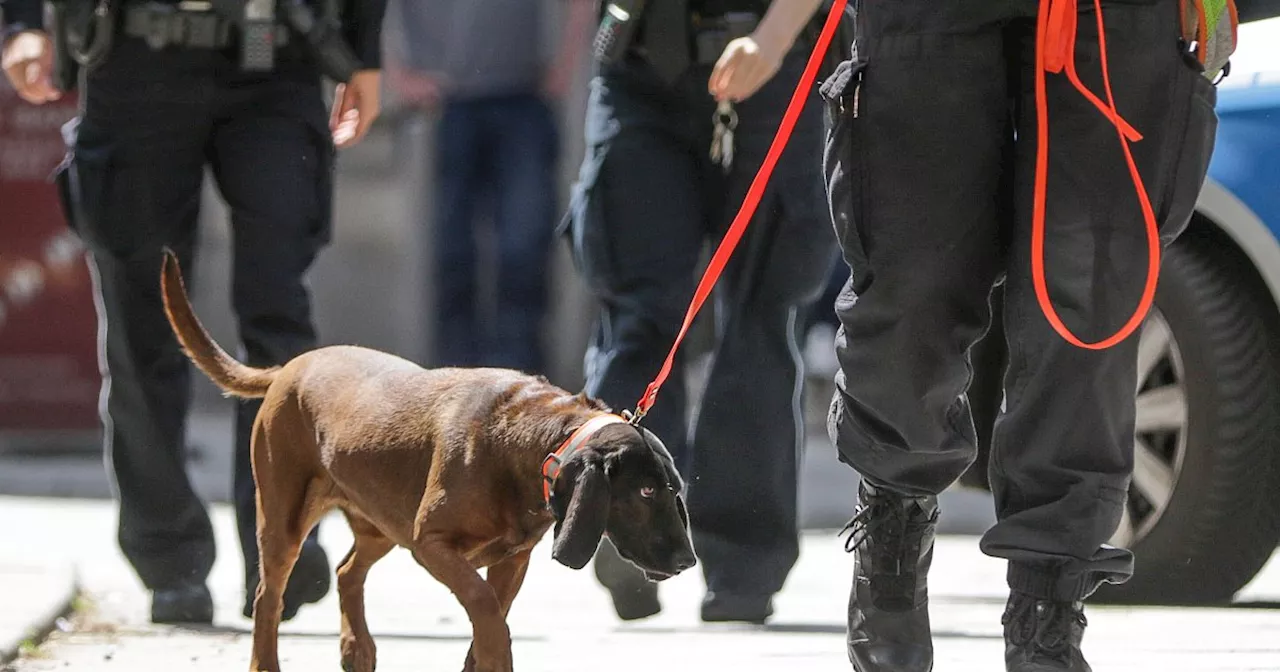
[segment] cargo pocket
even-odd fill
[[[590,290],[599,295],[608,293],[615,266],[614,254],[605,230],[604,205],[600,179],[609,151],[610,142],[606,141],[594,144],[588,148],[576,182],[571,186],[567,212],[557,228],[557,236],[567,236],[573,262],[579,274]]]
[[[1186,110],[1182,133],[1173,136],[1171,140],[1179,145],[1167,155],[1176,157],[1159,222],[1161,242],[1167,246],[1185,231],[1195,210],[1196,204],[1205,180],[1215,144],[1218,121],[1216,110],[1217,91],[1215,85],[1196,70],[1187,67],[1181,76],[1190,83],[1184,83],[1182,90],[1191,90],[1185,104]]]
[[[853,58],[840,63],[829,78],[818,88],[825,105],[825,144],[823,154],[823,172],[830,215],[845,261],[853,269],[854,287],[864,287],[869,275],[865,241],[857,228],[863,217],[863,196],[866,177],[864,159],[867,148],[860,118],[861,94],[866,64]]]
[[[73,173],[72,162],[72,153],[68,151],[49,179],[56,191],[56,195],[66,224],[72,232],[79,236],[80,227],[78,223],[81,217],[76,211],[74,194],[76,181]]]
[[[88,249],[96,251],[119,249],[120,245],[112,242],[103,224],[102,210],[111,177],[110,147],[104,142],[93,143],[93,138],[83,138],[80,118],[76,117],[66,123],[61,130],[66,149],[64,158],[51,177],[67,225],[81,240]]]
[[[331,242],[333,229],[334,213],[336,158],[337,152],[328,123],[328,113],[324,106],[322,97],[308,91],[303,94],[307,100],[314,98],[315,102],[307,115],[307,124],[311,134],[318,163],[315,174],[316,184],[314,221],[310,232],[313,250],[317,251]]]

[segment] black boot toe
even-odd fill
[[[207,625],[212,623],[214,607],[211,593],[205,584],[201,583],[156,590],[152,592],[151,621],[156,624],[184,624]]]
[[[1011,596],[1002,619],[1006,649],[1006,668],[1008,672],[1092,672],[1084,657],[1081,648],[1084,630],[1087,624],[1081,603],[1042,599],[1014,591]]]
[[[620,619],[626,621],[639,620],[653,616],[661,612],[657,584],[646,579],[642,571],[623,559],[607,539],[600,544],[594,559],[594,571],[598,581],[609,591],[615,611]]]

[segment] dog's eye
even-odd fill
[[[645,486],[640,488],[640,495],[644,498],[651,498],[654,496],[655,490],[653,487]]]

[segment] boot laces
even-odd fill
[[[903,574],[903,565],[914,566],[915,558],[905,558],[909,551],[918,551],[920,542],[931,521],[916,522],[912,520],[912,507],[911,502],[888,497],[871,495],[858,509],[855,515],[840,531],[839,536],[847,535],[844,548],[851,553],[866,545],[874,536],[875,540],[870,549],[875,557],[877,568],[896,567],[894,574]]]
[[[839,534],[843,536],[847,534],[845,548],[847,552],[853,552],[866,543],[869,538],[877,531],[883,528],[901,516],[902,508],[890,505],[887,501],[881,498],[871,500],[870,504],[860,505],[854,516],[842,529]]]
[[[1033,648],[1035,654],[1068,665],[1073,642],[1075,626],[1087,627],[1087,620],[1083,612],[1070,602],[1026,599],[1015,599],[1002,620],[1007,629],[1009,641],[1017,646]]]

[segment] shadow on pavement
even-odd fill
[[[1280,601],[1242,601],[1226,605],[1226,608],[1237,609],[1275,610],[1280,610]]]
[[[787,634],[804,635],[817,634],[846,635],[846,626],[842,623],[796,623],[767,624],[762,626],[749,625],[707,624],[692,629],[699,635],[739,635],[745,632],[756,632],[774,634]],[[662,635],[686,635],[691,632],[691,628],[672,626],[668,627],[658,626],[654,627],[628,627],[624,630],[629,634]],[[934,638],[996,640],[1003,639],[1001,634],[987,634],[970,632],[942,631],[935,630],[933,634]]]
[[[371,635],[376,640],[411,641],[469,641],[473,638],[467,633],[440,634],[424,633],[380,633],[372,630]],[[229,626],[206,626],[189,625],[172,627],[176,631],[198,634],[215,635],[252,636],[252,628]],[[310,631],[296,632],[282,631],[279,635],[280,639],[308,639],[337,640],[341,635],[336,631]],[[524,636],[512,634],[511,639],[516,642],[545,642],[547,638],[540,636]]]

